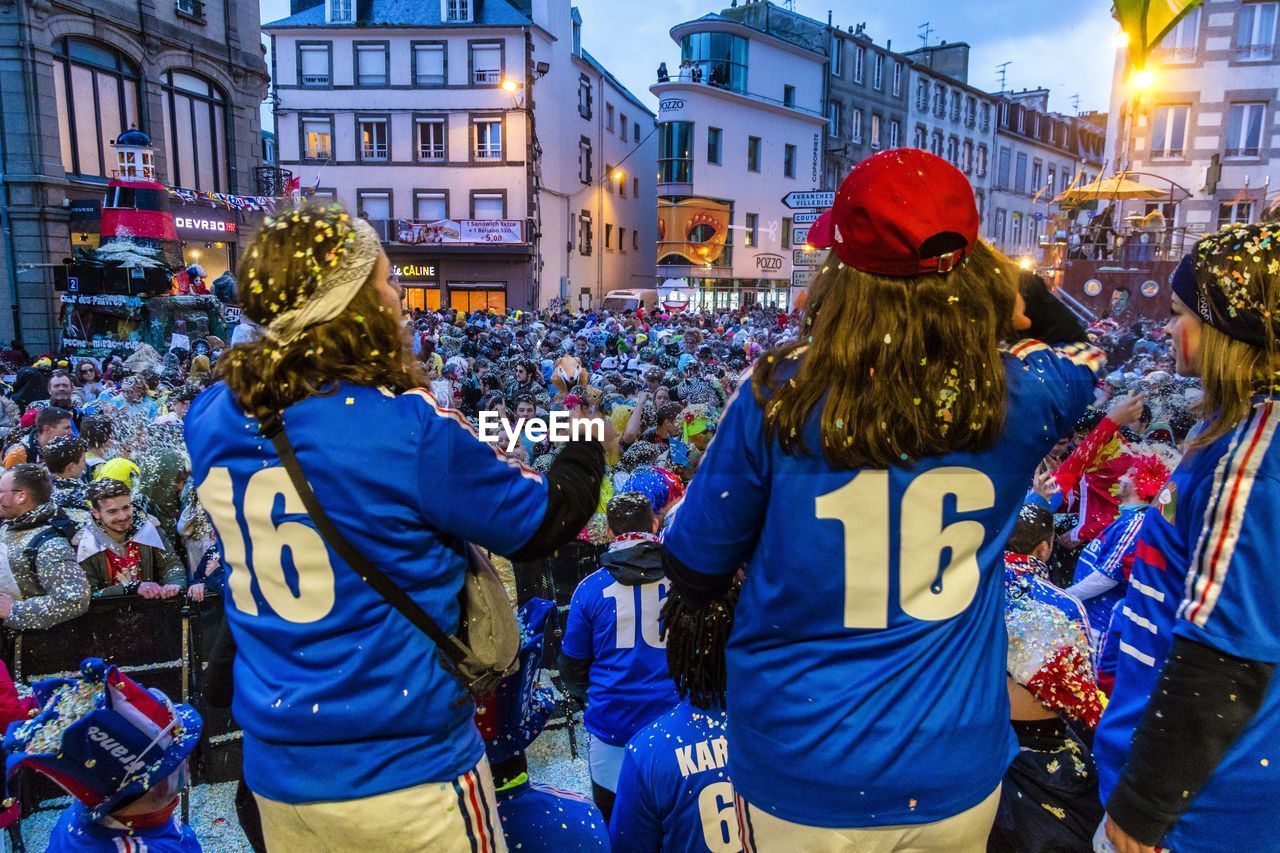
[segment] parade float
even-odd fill
[[[117,355],[125,357],[146,344],[162,354],[174,346],[188,347],[213,335],[226,341],[234,312],[210,292],[200,267],[184,264],[167,187],[158,180],[150,136],[132,127],[113,141],[118,163],[103,199],[99,243],[95,248],[76,247],[74,256],[53,271],[62,306],[61,350],[66,354],[101,358]]]

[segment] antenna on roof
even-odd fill
[[[795,0],[782,0],[782,6],[790,11],[794,11],[795,5]]]
[[[936,31],[931,26],[931,22],[925,22],[917,27],[918,32],[921,39],[923,47],[929,47],[930,36]]]
[[[1080,97],[1078,93],[1071,95],[1070,100],[1072,104],[1075,115],[1079,115],[1079,111]]]
[[[999,93],[1002,94],[1007,91],[1006,80],[1007,82],[1007,68],[1013,61],[1007,61],[996,66],[1000,85]]]

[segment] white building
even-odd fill
[[[1280,99],[1276,96],[1280,75],[1280,46],[1277,35],[1278,3],[1209,0],[1189,13],[1153,52],[1146,63],[1147,74],[1136,79],[1126,48],[1118,49],[1112,92],[1106,151],[1115,171],[1126,169],[1136,173],[1134,179],[1157,187],[1174,189],[1174,202],[1142,201],[1120,204],[1116,224],[1159,207],[1169,228],[1165,248],[1175,256],[1199,236],[1233,222],[1257,222],[1264,208],[1275,203],[1280,185]]]
[[[380,227],[411,307],[528,308],[587,291],[593,300],[621,282],[653,281],[655,231],[653,115],[581,49],[581,23],[566,0],[432,0],[411,4],[389,0],[295,0],[295,15],[263,27],[271,35],[279,162],[322,198],[335,198]],[[603,179],[608,157],[624,164],[626,186]],[[587,89],[599,109],[578,110]],[[627,139],[616,128],[626,121]],[[583,221],[580,210],[595,212]]]
[[[650,87],[660,101],[658,122],[659,274],[661,279],[683,279],[698,295],[698,304],[720,308],[752,304],[790,305],[807,284],[808,266],[793,264],[804,243],[782,198],[791,192],[817,190],[822,182],[827,123],[823,112],[827,63],[824,32],[818,27],[818,44],[809,42],[803,18],[769,3],[754,2],[674,26],[670,34],[680,49],[679,58],[666,63],[669,79]]]

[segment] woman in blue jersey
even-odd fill
[[[1280,851],[1280,694],[1272,678],[1280,656],[1280,586],[1277,582],[1275,544],[1280,525],[1280,446],[1272,442],[1280,419],[1280,222],[1233,226],[1199,241],[1172,276],[1173,316],[1168,325],[1179,374],[1202,378],[1206,422],[1143,521],[1126,598],[1113,619],[1118,661],[1112,698],[1099,727],[1094,749],[1106,810],[1105,837],[1122,853],[1167,849],[1179,851]]]
[[[354,549],[380,569],[447,632],[457,633],[467,541],[525,561],[547,554],[580,531],[594,509],[604,468],[600,442],[568,443],[544,477],[479,441],[458,413],[438,408],[432,395],[417,388],[423,380],[405,337],[399,290],[373,228],[336,208],[305,207],[268,220],[249,246],[238,271],[244,314],[265,329],[261,340],[236,346],[223,357],[224,379],[194,400],[185,423],[193,477],[216,531],[227,576],[227,619],[237,647],[233,714],[244,730],[244,777],[259,803],[266,842],[271,850],[466,851],[505,849],[489,769],[472,719],[472,698],[440,664],[434,644],[382,597],[322,538],[260,424],[278,413],[304,473],[327,517]]]
[[[1019,280],[1005,258],[978,240],[979,219],[970,186],[959,170],[927,152],[903,149],[875,155],[854,168],[809,239],[833,248],[811,289],[802,340],[764,356],[731,402],[666,539],[666,569],[680,598],[667,617],[700,625],[739,567],[746,570],[727,652],[729,770],[737,793],[742,841],[747,850],[982,850],[996,810],[999,783],[1015,751],[1006,691],[1002,548],[1036,467],[1087,406],[1102,354],[1083,343],[1083,329],[1033,276],[1022,281],[1025,314],[1018,310]],[[1014,318],[1034,339],[1001,351],[999,341],[1013,339]]]

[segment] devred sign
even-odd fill
[[[181,216],[174,216],[176,228],[213,233],[236,233],[236,223],[232,221]]]

